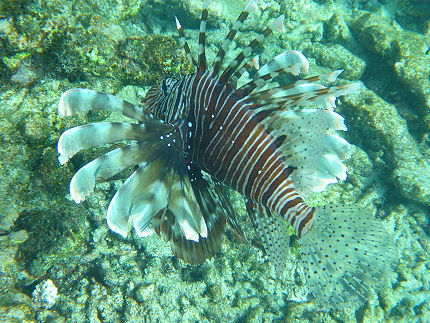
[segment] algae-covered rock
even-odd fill
[[[334,14],[325,24],[324,33],[324,38],[330,42],[338,43],[343,44],[348,44],[353,41],[353,37],[349,28],[343,16],[338,14]]]
[[[430,59],[429,55],[422,55],[418,56],[410,57],[408,59],[404,59],[394,64],[394,70],[396,74],[403,83],[409,90],[410,92],[419,97],[417,109],[423,111],[428,119],[430,108],[430,82],[429,78],[430,72]],[[430,129],[430,128],[427,124],[427,129]]]
[[[129,0],[116,3],[89,1],[77,1],[65,2],[57,0],[50,0],[46,2],[30,2],[25,6],[25,10],[14,10],[12,17],[0,20],[0,39],[3,48],[1,61],[7,68],[6,73],[13,74],[18,72],[22,62],[27,58],[33,58],[36,65],[45,65],[48,59],[52,65],[48,72],[57,71],[70,72],[74,67],[78,66],[86,71],[91,70],[92,74],[110,76],[117,65],[113,57],[116,53],[115,44],[121,37],[121,27],[117,24],[124,20],[134,16],[139,12],[142,1]],[[68,51],[68,60],[61,56],[62,50]],[[100,68],[99,74],[95,72],[94,64],[98,64]],[[11,7],[20,7],[17,1],[12,1]],[[61,66],[56,66],[57,62],[52,63],[57,56]],[[40,57],[39,54],[45,54],[45,57]],[[7,3],[2,1],[2,6]],[[46,67],[43,66],[46,73]]]
[[[30,212],[22,212],[16,226],[24,228],[29,232],[29,238],[20,248],[21,256],[30,274],[36,277],[40,277],[50,271],[53,278],[58,278],[62,277],[72,270],[78,264],[82,254],[86,251],[86,243],[88,236],[87,230],[88,226],[83,212],[77,208],[71,207],[64,210],[58,209],[52,207],[48,210],[34,210]]]
[[[189,63],[186,57],[173,39],[169,37],[154,35],[149,35],[142,37],[138,37],[124,40],[120,45],[118,55],[123,58],[123,74],[121,77],[125,84],[151,85],[160,80],[164,75],[187,74],[193,71],[193,67]]]
[[[381,56],[397,61],[402,58],[408,58],[414,55],[423,56],[425,53],[428,47],[424,36],[418,33],[404,30],[398,25],[391,23],[385,16],[374,13],[364,13],[352,22],[352,27],[358,38],[365,47]]]
[[[31,301],[30,297],[17,288],[18,282],[28,275],[22,270],[22,267],[17,259],[18,248],[22,243],[28,239],[28,233],[24,230],[11,232],[0,236],[0,321],[7,322],[34,322],[35,311],[31,306]],[[11,216],[14,223],[18,215],[16,212],[16,216]]]
[[[356,134],[359,145],[366,150],[375,151],[384,151],[386,162],[393,167],[391,175],[391,181],[403,196],[426,205],[430,205],[430,166],[427,159],[414,139],[409,133],[407,129],[406,122],[398,113],[394,106],[386,102],[380,98],[371,91],[363,89],[358,94],[350,95],[342,99],[348,109],[343,109],[343,113],[347,120],[348,127]],[[359,127],[355,126],[359,123]]]
[[[419,33],[402,30],[400,26],[392,25],[387,19],[380,15],[371,13],[365,13],[355,20],[352,26],[355,33],[363,46],[373,53],[380,56],[383,60],[393,71],[397,77],[399,82],[409,90],[412,96],[417,98],[416,110],[426,115],[429,115],[430,103],[430,81],[428,77],[430,74],[430,58],[427,53],[430,45],[429,40]]]
[[[1,0],[0,3],[0,18],[2,14],[13,14],[21,11],[23,6],[27,3],[31,1],[28,0]]]
[[[137,84],[141,86],[151,84],[160,79],[165,75],[184,73],[191,70],[186,57],[172,38],[163,36],[151,35],[127,37],[122,34],[117,38],[99,32],[99,30],[82,28],[79,33],[70,33],[59,48],[54,53],[58,60],[62,71],[72,80],[78,78],[92,78],[101,77],[120,81],[126,84]]]
[[[314,57],[319,65],[326,66],[333,70],[343,69],[342,77],[349,80],[359,80],[363,74],[367,64],[360,58],[349,51],[341,45],[337,44],[314,44],[314,45],[305,50],[304,54],[310,57]]]

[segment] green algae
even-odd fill
[[[184,55],[182,49],[180,52],[175,40],[169,37],[154,35],[148,35],[146,36],[127,39],[120,45],[119,54],[125,59],[123,81],[128,84],[149,85],[156,83],[165,75],[169,75],[186,74],[190,73],[194,70]]]
[[[1,0],[0,3],[0,18],[5,14],[12,14],[18,12],[23,8],[21,7],[30,1],[28,0]]]

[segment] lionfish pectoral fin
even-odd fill
[[[251,220],[257,232],[263,243],[264,248],[269,260],[273,263],[278,274],[282,274],[285,268],[289,249],[289,237],[287,229],[287,222],[282,217],[266,208],[258,203],[254,203],[248,200],[246,203],[246,207]]]
[[[207,236],[207,227],[194,193],[186,169],[180,128],[157,122],[153,124],[145,123],[143,124],[147,129],[142,141],[138,141],[140,151],[138,166],[136,170],[124,183],[114,196],[108,208],[108,224],[112,230],[124,236],[133,228],[139,236],[146,236],[154,218],[164,209],[168,211],[175,221],[171,223],[171,230],[189,240],[197,241],[201,238]]]
[[[100,145],[111,144],[121,141],[138,141],[112,151],[94,160],[83,167],[76,173],[70,184],[70,192],[74,201],[78,203],[85,199],[94,190],[95,182],[113,177],[126,168],[142,163],[146,160],[145,153],[148,147],[148,143],[159,140],[160,133],[169,133],[171,127],[151,118],[147,114],[143,113],[141,108],[111,95],[84,89],[71,89],[63,94],[59,102],[59,112],[64,115],[68,115],[91,110],[104,110],[121,113],[138,120],[142,123],[137,124],[126,122],[101,122],[75,127],[64,132],[59,139],[57,146],[60,164],[65,164],[76,154],[82,150],[93,148]]]
[[[165,240],[170,241],[171,247],[175,255],[182,259],[186,262],[192,264],[201,264],[207,259],[211,259],[220,248],[223,238],[227,215],[216,193],[212,189],[208,181],[202,175],[200,168],[191,163],[187,168],[187,176],[194,197],[207,229],[205,236],[201,235],[198,240],[187,238],[178,227],[178,217],[169,209],[159,213],[155,218],[153,224],[157,233],[163,236]]]
[[[304,277],[310,290],[318,303],[331,307],[337,308],[342,305],[351,304],[362,304],[368,300],[372,294],[372,289],[377,290],[387,284],[387,278],[386,271],[397,263],[398,257],[393,237],[389,234],[380,220],[376,218],[367,210],[349,206],[327,206],[316,209],[313,222],[308,232],[305,232],[299,241],[301,246],[301,264],[304,270]]]
[[[110,203],[107,214],[107,218],[108,224],[111,230],[126,237],[132,227],[136,230],[137,235],[143,236],[147,235],[148,226],[158,211],[164,207],[168,198],[170,189],[165,179],[164,168],[165,165],[161,158],[140,163],[137,169],[124,183],[114,196]]]
[[[94,191],[95,184],[96,182],[111,178],[123,170],[137,164],[144,159],[142,152],[141,145],[134,143],[129,145],[115,149],[96,159],[90,162],[78,170],[70,182],[70,193],[73,200],[77,203],[79,203],[84,200],[90,194]]]
[[[76,89],[71,89],[62,94],[59,103],[59,114],[67,116],[81,112],[85,112],[91,110],[105,110],[119,113],[142,122],[147,117],[141,107],[132,104],[115,96],[87,89],[78,88]]]

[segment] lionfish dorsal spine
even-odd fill
[[[200,26],[199,35],[198,48],[199,52],[198,59],[198,70],[201,74],[202,73],[207,70],[207,65],[205,49],[206,45],[206,30],[208,15],[208,7],[211,1],[212,0],[204,0],[203,3],[203,8],[201,13]]]
[[[284,19],[284,15],[279,16],[270,26],[268,26],[252,40],[251,40],[249,44],[243,48],[243,49],[230,64],[224,71],[220,77],[220,81],[225,84],[229,80],[232,75],[234,75],[235,79],[239,79],[241,75],[235,73],[239,68],[240,64],[246,59],[255,56],[255,52],[257,48],[262,42],[265,38],[272,34],[274,30],[279,30],[281,25],[283,24]]]
[[[179,35],[179,39],[182,44],[185,51],[187,57],[189,61],[196,69],[197,70],[198,69],[198,65],[191,52],[188,42],[187,42],[185,33],[177,17],[175,15],[176,27]]]
[[[300,73],[307,73],[310,65],[304,55],[297,51],[287,51],[278,55],[262,67],[253,75],[252,80],[240,87],[235,92],[238,96],[243,97],[248,96],[251,92],[259,90],[272,81],[273,78],[282,74],[290,73],[296,76]]]
[[[237,19],[233,24],[231,28],[227,34],[223,42],[221,47],[219,49],[214,61],[212,72],[213,75],[217,75],[222,67],[223,61],[228,50],[239,29],[243,24],[246,19],[251,12],[255,12],[257,9],[255,0],[250,0],[240,14]]]

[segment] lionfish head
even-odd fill
[[[169,97],[172,97],[172,92],[176,89],[177,85],[180,81],[180,76],[169,76],[163,78],[159,83],[151,87],[148,91],[146,95],[142,100],[142,103],[146,106],[145,110],[149,113],[154,115],[159,118],[164,120],[166,111],[166,104],[168,104]]]

